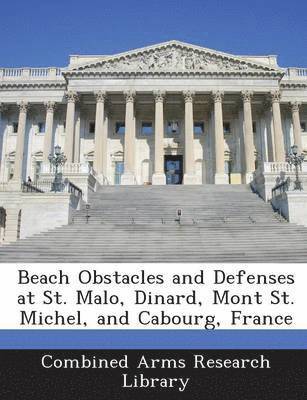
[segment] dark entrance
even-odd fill
[[[166,184],[180,184],[182,183],[183,175],[183,156],[181,155],[169,155],[165,156],[165,168],[166,180]]]

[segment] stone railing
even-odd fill
[[[65,165],[59,168],[59,172],[61,172],[64,174],[87,174],[91,172],[91,170],[90,166],[86,163],[65,163]],[[47,174],[56,172],[55,171],[55,167],[50,165],[49,163],[45,164],[42,164],[41,173],[47,173]]]
[[[306,79],[307,81],[307,68],[300,68],[290,67],[292,68],[287,68],[285,71],[285,78],[288,79],[295,79],[293,80],[300,79]]]
[[[278,174],[282,172],[289,173],[295,173],[295,166],[291,165],[286,162],[264,162],[261,166],[262,172],[267,173],[271,173]],[[300,168],[301,173],[302,172],[307,172],[307,163],[303,163]]]
[[[13,80],[52,80],[63,79],[62,72],[64,69],[53,67],[47,67],[45,68],[0,68],[0,81]]]

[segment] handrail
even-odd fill
[[[77,197],[82,198],[82,196],[83,194],[81,189],[77,186],[67,179],[65,182],[64,182],[67,189],[67,192],[72,194],[76,196]]]
[[[37,184],[33,184],[32,182],[27,182],[23,181],[21,187],[22,192],[27,193],[44,193],[44,191],[43,190],[39,188]]]

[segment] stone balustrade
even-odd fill
[[[60,171],[64,174],[80,174],[84,173],[87,174],[92,171],[91,170],[90,166],[86,163],[70,163],[66,162],[64,166],[60,167],[59,168],[59,172]],[[55,172],[55,168],[48,163],[43,163],[41,169],[41,173],[46,174]]]
[[[287,68],[286,71],[285,77],[288,79],[306,79],[307,81],[307,68],[302,68],[290,67],[292,68]]]
[[[0,68],[0,81],[13,80],[17,80],[50,79],[50,80],[57,79],[63,79],[62,74],[63,69],[54,67],[49,67],[45,68]]]
[[[263,172],[266,173],[276,173],[278,174],[282,172],[289,173],[294,173],[296,168],[292,165],[291,165],[286,162],[264,162],[261,167]],[[303,163],[300,169],[301,169],[302,172],[307,172],[307,163]]]

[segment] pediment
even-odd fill
[[[184,75],[205,75],[224,74],[228,75],[237,74],[243,75],[248,74],[258,74],[283,75],[283,71],[279,68],[245,59],[242,57],[220,52],[205,48],[176,41],[168,42],[106,57],[73,68],[67,71],[67,75],[116,75],[141,75],[139,76],[171,74]]]

